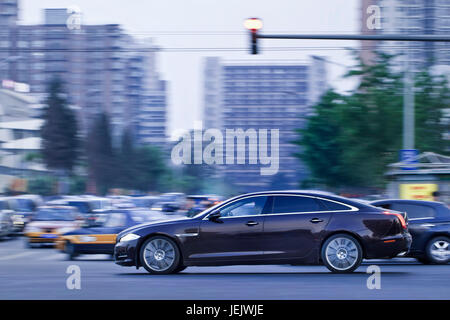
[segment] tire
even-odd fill
[[[65,245],[64,251],[66,252],[68,256],[67,257],[69,261],[71,261],[75,259],[79,254],[76,253],[74,245],[71,242],[67,241]]]
[[[334,273],[351,273],[360,266],[363,258],[363,251],[361,246],[355,238],[347,234],[336,234],[327,239],[323,245],[321,251],[321,257],[322,261],[327,268]]]
[[[447,264],[450,260],[450,239],[444,236],[440,236],[432,239],[427,243],[425,250],[426,259],[431,263],[436,264]]]
[[[422,258],[416,258],[417,261],[423,264],[428,265],[430,264],[430,261],[426,258],[420,257]]]
[[[140,249],[140,260],[144,268],[151,274],[169,274],[178,272],[182,270],[180,250],[175,242],[167,237],[161,236],[154,236],[146,240],[142,245]]]
[[[180,264],[174,271],[173,273],[177,273],[181,272],[187,268],[186,266]]]
[[[25,244],[25,248],[30,249],[34,248],[34,247],[28,238],[26,238],[24,244]]]

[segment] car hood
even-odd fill
[[[184,217],[176,219],[171,219],[145,223],[133,226],[122,231],[118,234],[117,239],[118,239],[124,235],[144,228],[156,226],[174,224],[186,221],[187,220],[191,220],[192,218],[187,217]]]

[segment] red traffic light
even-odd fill
[[[263,26],[262,20],[257,18],[248,18],[250,19],[246,19],[244,23],[244,27],[254,32],[255,32],[262,28]]]

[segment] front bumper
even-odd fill
[[[137,251],[138,243],[139,239],[123,242],[117,242],[114,248],[114,259],[116,264],[123,266],[137,266],[137,262],[136,264],[138,254]]]

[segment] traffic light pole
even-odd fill
[[[313,40],[358,40],[381,41],[402,41],[409,42],[413,41],[424,42],[450,42],[450,36],[440,35],[401,35],[397,34],[363,35],[329,34],[312,35],[310,34],[286,35],[280,34],[260,34],[258,29],[251,29],[251,54],[258,54],[258,48],[257,39],[290,39]],[[403,150],[413,150],[415,146],[415,125],[413,81],[408,61],[410,56],[409,49],[405,63],[404,87],[403,116]]]
[[[296,39],[309,40],[307,39],[316,40],[356,40],[389,41],[405,41],[446,42],[450,42],[450,36],[440,35],[399,35],[395,34],[377,35],[362,35],[330,34],[312,35],[308,34],[290,35],[279,35],[275,34],[271,35],[267,34],[260,34],[256,31],[256,39]]]

